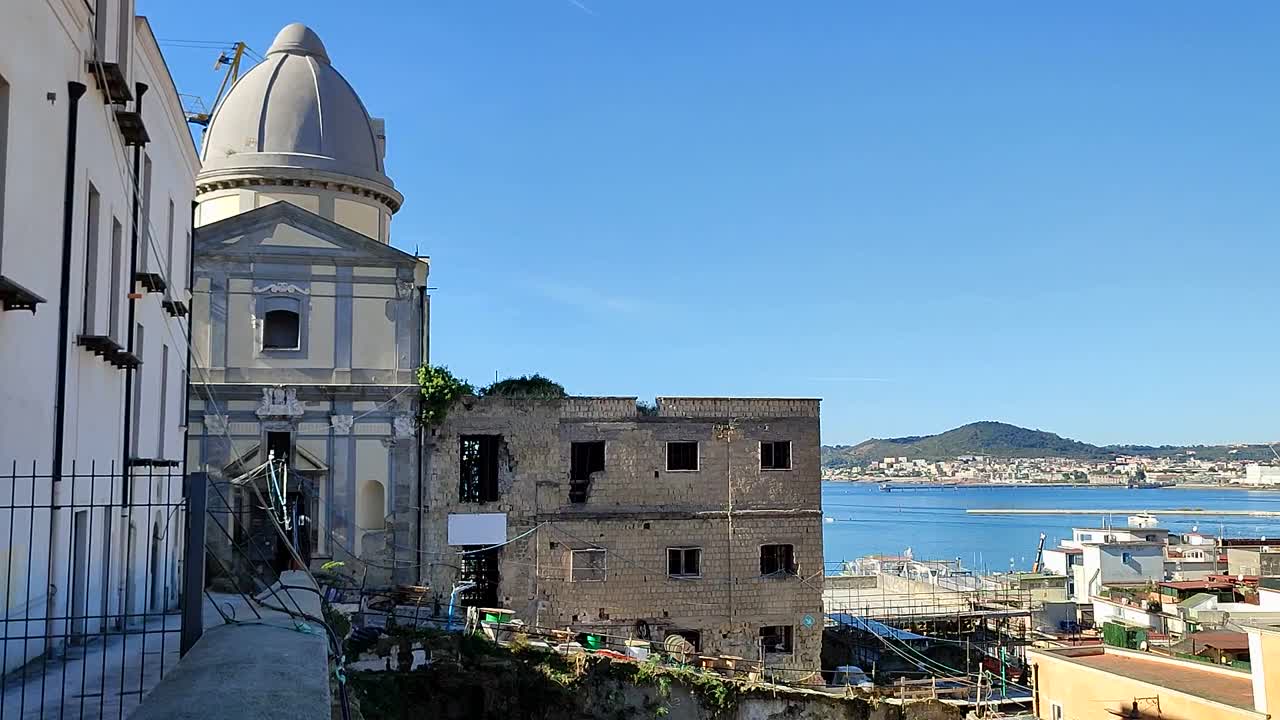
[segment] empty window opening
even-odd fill
[[[761,469],[770,470],[791,470],[791,441],[769,441],[760,443]]]
[[[5,182],[7,171],[7,143],[9,122],[10,86],[3,76],[0,76],[0,252],[3,248],[3,237],[5,193]]]
[[[108,335],[116,340],[120,340],[120,309],[126,298],[122,290],[123,234],[123,227],[120,221],[112,217],[110,269],[108,307]]]
[[[465,607],[496,607],[498,603],[498,589],[500,578],[498,559],[499,548],[490,548],[486,549],[482,546],[463,546],[463,554],[460,561],[460,582],[470,582],[476,584],[472,588],[458,592],[459,604]]]
[[[761,575],[795,575],[797,570],[794,559],[794,546],[790,544],[761,545]]]
[[[605,580],[607,575],[607,551],[602,549],[571,550],[570,582],[601,582]]]
[[[682,638],[692,645],[692,651],[696,653],[701,651],[701,635],[700,631],[692,630],[667,630],[665,637],[677,636]]]
[[[482,503],[498,501],[498,455],[502,438],[498,435],[462,435],[460,439],[460,485],[459,496],[460,502]]]
[[[166,273],[165,275],[167,282],[174,282],[173,267],[174,243],[175,215],[175,205],[171,197],[168,202],[167,227],[167,244],[165,262]]]
[[[293,310],[278,309],[268,311],[264,314],[263,329],[263,348],[278,350],[297,350],[300,346],[300,321],[299,314]]]
[[[602,472],[605,468],[605,441],[594,441],[592,442],[575,442],[571,444],[570,488],[569,492],[570,502],[575,503],[581,503],[586,502],[590,489],[591,475],[596,472]]]
[[[793,626],[764,626],[759,630],[760,642],[764,653],[791,653],[793,649]]]
[[[83,331],[85,335],[98,335],[97,311],[99,288],[99,268],[101,264],[99,232],[100,218],[100,194],[91,182],[88,188],[84,283]]]
[[[268,456],[289,464],[291,457],[291,434],[288,432],[267,432],[267,448]]]
[[[160,391],[157,451],[156,458],[161,459],[167,458],[167,437],[166,428],[168,421],[168,404],[169,400],[168,383],[170,364],[169,345],[162,343],[160,374]]]
[[[699,467],[699,450],[697,442],[677,441],[679,442],[667,442],[667,461],[666,466],[668,471],[696,471]]]
[[[701,548],[691,547],[667,548],[667,555],[668,575],[677,578],[692,578],[701,576]]]

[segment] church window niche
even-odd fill
[[[290,357],[298,357],[303,355],[306,344],[306,323],[302,299],[294,297],[269,297],[259,298],[258,312],[261,319],[261,351],[275,355],[285,354]]]
[[[296,311],[285,309],[268,310],[265,315],[263,325],[263,349],[294,350],[299,348],[300,330],[300,317]]]

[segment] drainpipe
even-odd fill
[[[195,216],[198,205],[193,199],[191,206],[190,239],[188,249],[188,282],[187,317],[186,370],[187,386],[183,388],[184,396],[182,425],[185,429],[189,426],[191,385],[193,385],[191,360],[193,340],[192,336],[194,312],[194,258],[195,236]],[[184,436],[184,476],[187,469],[186,454],[186,437],[189,431]]]
[[[135,278],[138,253],[138,221],[140,198],[141,147],[135,144],[133,156],[133,181],[130,264],[128,277],[129,297],[126,336],[126,351],[132,353],[134,349],[136,306],[135,292],[136,288]],[[134,368],[126,368],[125,373],[124,404],[124,427],[122,449],[122,505],[128,506],[131,501],[130,470],[130,449],[133,424],[133,412],[132,401]],[[135,86],[135,111],[141,115],[143,95],[149,89],[145,83],[137,82]]]
[[[69,303],[72,254],[73,213],[75,202],[75,186],[78,115],[78,102],[86,90],[86,85],[72,80],[67,86],[69,101],[64,196],[59,321],[58,329],[55,412],[55,430],[52,462],[54,482],[62,480],[65,446],[66,402],[66,381],[69,339]]]
[[[417,567],[419,584],[423,584],[421,566],[423,555],[423,517],[425,510],[423,503],[424,464],[427,456],[425,451],[426,429],[421,421],[417,427],[417,481],[414,523],[415,531],[415,556],[414,563]],[[428,329],[426,321],[426,286],[419,287],[420,334],[420,361],[423,366],[427,365],[427,337]],[[421,396],[419,392],[419,406],[421,403]]]

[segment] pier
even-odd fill
[[[1052,509],[1017,508],[993,509],[984,508],[982,509],[966,509],[967,514],[990,515],[1139,515],[1145,513],[1178,516],[1234,516],[1257,517],[1280,517],[1280,511],[1231,509],[1232,510],[1217,510],[1197,508],[1143,509]]]

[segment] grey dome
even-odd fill
[[[344,176],[370,181],[371,189],[386,191],[394,198],[399,197],[386,175],[369,115],[355,91],[331,64],[326,49],[314,31],[298,22],[282,28],[271,45],[264,61],[242,75],[215,109],[203,140],[201,181],[248,173],[296,178],[299,170],[322,179],[342,181]]]

